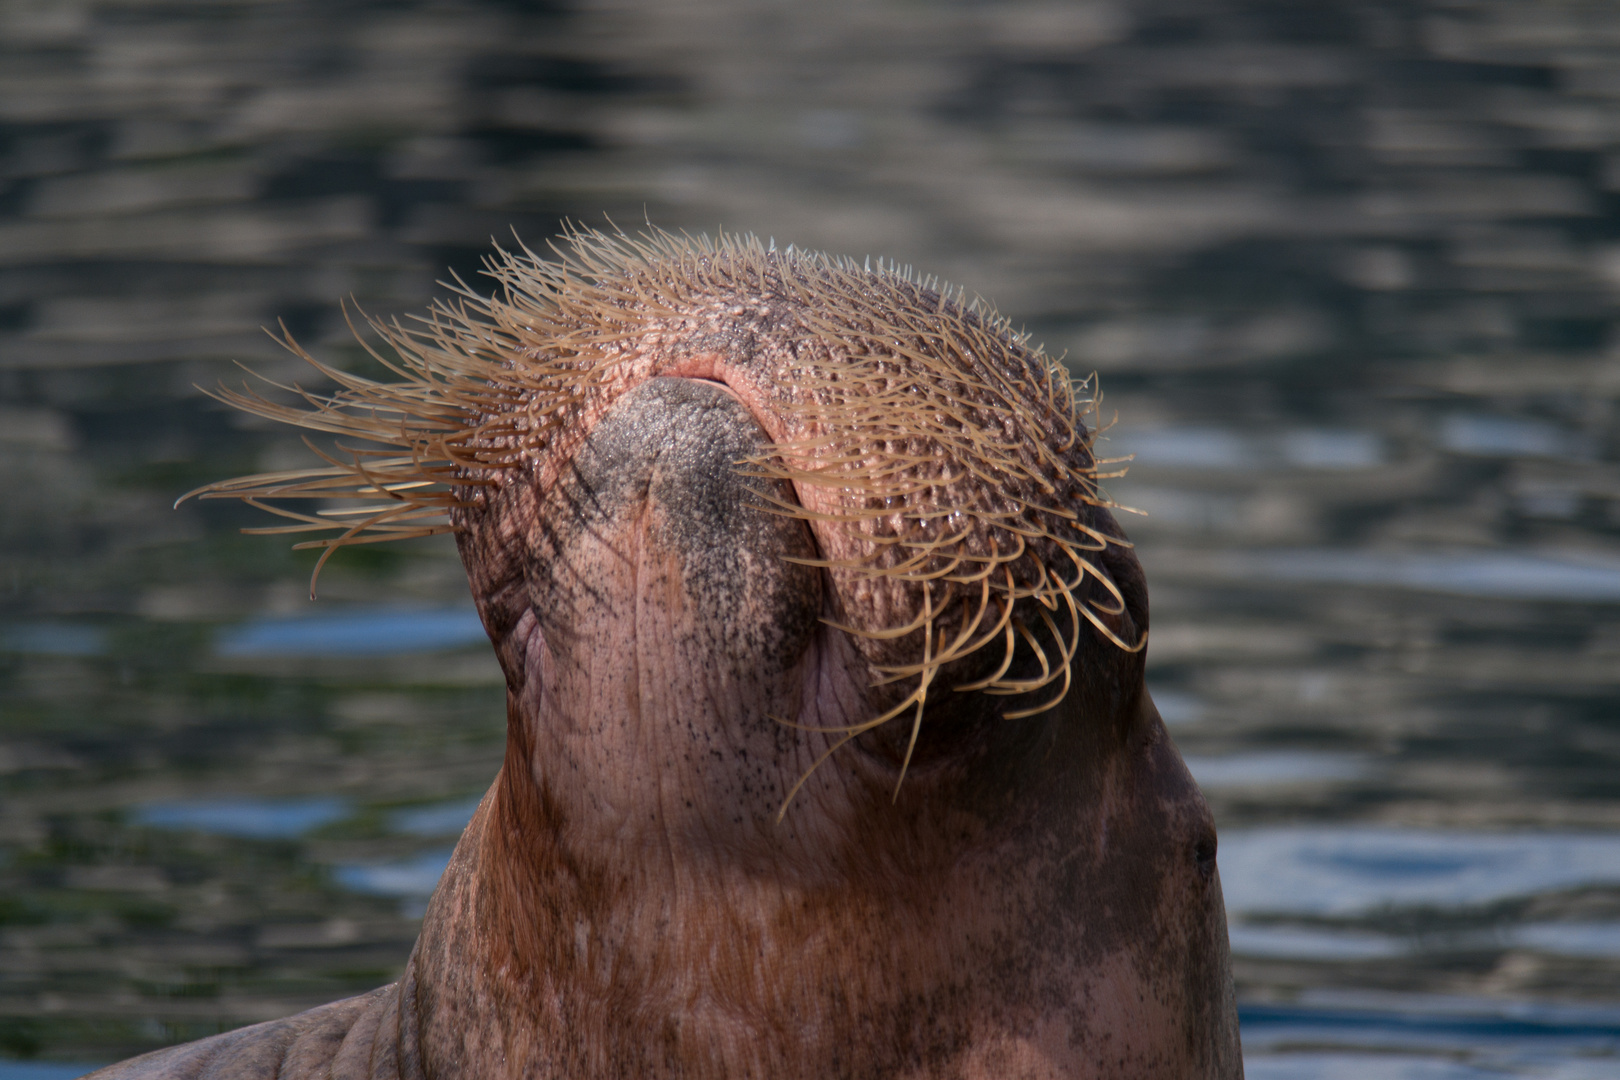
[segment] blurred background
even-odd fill
[[[401,970],[437,872],[502,753],[503,689],[448,542],[344,550],[307,599],[312,554],[237,529],[267,523],[239,506],[171,502],[198,483],[310,460],[297,437],[224,410],[194,388],[237,378],[234,359],[274,378],[311,380],[258,329],[279,321],[328,362],[364,369],[338,300],[387,316],[421,311],[452,270],[473,284],[491,240],[542,245],[562,221],[746,233],[841,254],[892,258],[980,293],[1104,389],[1108,451],[1136,459],[1114,487],[1153,587],[1152,690],[1216,812],[1250,1077],[1620,1077],[1620,7],[1604,0],[1121,0],[989,3],[905,0],[0,0],[0,1080],[38,1080],[369,989]]]

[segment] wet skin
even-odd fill
[[[733,465],[777,438],[760,396],[719,368],[688,368],[644,380],[614,400],[529,477],[499,486],[457,522],[470,584],[508,680],[509,737],[504,765],[457,848],[402,980],[372,994],[130,1061],[98,1077],[1239,1077],[1242,1073],[1211,817],[1143,686],[1143,660],[1083,625],[1071,692],[1053,710],[1006,720],[1012,698],[961,692],[931,699],[916,754],[895,794],[909,729],[898,723],[864,735],[816,768],[777,821],[784,796],[838,737],[826,731],[868,719],[889,702],[855,638],[827,624],[850,610],[846,581],[795,561],[837,548],[839,523],[802,521],[764,508],[760,485]],[[1112,626],[1128,640],[1147,630],[1147,596],[1131,549],[1111,544],[1096,558],[1127,600]],[[807,502],[819,496],[782,483],[777,497]],[[1092,521],[1118,533],[1104,509]]]

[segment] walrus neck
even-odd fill
[[[1063,896],[1086,893],[1121,875],[1087,872],[1088,855],[1061,876],[1034,872],[1041,850],[1085,851],[1097,841],[1075,834],[1074,798],[1092,805],[1091,822],[1109,818],[1110,781],[1069,793],[1067,813],[979,827],[977,841],[963,832],[978,815],[957,816],[952,859],[921,852],[944,820],[906,812],[908,799],[856,809],[888,824],[835,873],[784,874],[725,859],[689,864],[673,852],[636,858],[570,826],[567,807],[538,774],[521,724],[514,723],[503,768],[463,838],[429,910],[409,974],[427,1076],[670,1076],[993,1075],[977,1058],[991,1053],[1065,1053],[1083,1023],[1071,1004],[1052,1017],[1049,1003],[1087,1001],[1106,954],[1123,946],[1109,926],[1076,920]],[[1125,876],[1132,903],[1153,902],[1162,886],[1152,868],[1133,865]],[[852,1071],[847,1054],[857,1045],[868,1060]],[[952,934],[936,932],[943,919],[951,920]]]

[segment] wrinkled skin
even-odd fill
[[[1212,819],[1143,686],[1143,659],[1084,627],[1071,690],[1059,707],[1028,719],[1003,720],[1008,697],[944,693],[930,707],[916,755],[895,797],[906,724],[864,735],[816,769],[777,822],[783,797],[835,738],[818,730],[866,720],[882,702],[858,647],[824,620],[842,610],[832,576],[789,560],[827,550],[837,526],[770,513],[732,463],[769,445],[771,419],[710,371],[644,381],[591,420],[587,434],[524,482],[507,483],[457,523],[472,587],[509,683],[506,762],[457,848],[401,982],[308,1013],[145,1056],[95,1075],[109,1077],[1105,1077],[1109,1079],[1242,1076]],[[1147,629],[1146,585],[1129,547],[1112,545],[1097,556],[1128,602],[1114,622],[1127,640]]]

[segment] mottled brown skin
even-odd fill
[[[401,981],[371,994],[116,1065],[97,1077],[744,1077],[1225,1078],[1242,1076],[1212,819],[1143,686],[1143,660],[1083,626],[1073,687],[1059,707],[1027,719],[1002,719],[1018,698],[944,692],[932,698],[916,756],[894,796],[907,734],[903,722],[863,736],[819,767],[777,822],[781,799],[835,737],[815,730],[863,721],[886,702],[855,639],[823,621],[850,615],[834,574],[789,561],[838,548],[838,525],[771,514],[732,463],[780,438],[750,390],[746,360],[693,350],[617,399],[529,476],[493,488],[457,522],[473,591],[509,682],[506,762],[457,848]],[[1147,631],[1147,598],[1141,570],[1128,546],[1111,545],[1096,557],[1128,602],[1110,626],[1128,641]],[[1088,509],[1094,527],[1119,535],[1106,510]]]

